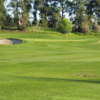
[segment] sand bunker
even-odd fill
[[[22,43],[22,40],[18,39],[6,38],[8,39],[0,39],[0,44],[18,44]]]

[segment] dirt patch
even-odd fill
[[[83,75],[83,77],[97,77],[99,76],[93,75]]]
[[[7,45],[12,44],[18,44],[22,43],[22,40],[18,39],[7,38],[5,39],[0,39],[0,44],[9,44]]]

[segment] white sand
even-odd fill
[[[16,39],[0,39],[0,44],[18,44],[22,43],[22,40]]]

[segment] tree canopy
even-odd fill
[[[67,13],[69,14],[70,21],[72,21],[73,25],[77,26],[77,31],[82,31],[82,28],[84,24],[88,25],[88,26],[90,29],[94,27],[92,26],[95,24],[100,25],[100,0],[65,0],[11,0],[9,4],[5,6],[5,2],[8,2],[5,0],[0,0],[0,29],[2,29],[9,25],[7,23],[11,24],[8,26],[11,26],[12,25],[17,27],[17,29],[21,29],[19,27],[18,20],[20,19],[22,23],[22,28],[24,29],[29,23],[29,19],[31,18],[32,20],[30,22],[33,25],[38,25],[42,27],[44,27],[57,28],[59,20],[63,19],[65,17],[64,14]],[[11,11],[14,16],[13,17],[9,15],[9,11],[10,13]],[[10,9],[5,9],[8,8]]]

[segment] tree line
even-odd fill
[[[22,24],[22,28],[24,31],[26,27],[29,26],[30,26],[29,18],[30,18],[29,14],[33,15],[33,20],[31,23],[31,25],[38,25],[42,27],[44,27],[57,28],[59,20],[63,19],[65,17],[64,14],[67,13],[69,14],[70,21],[72,21],[73,27],[73,31],[78,31],[82,32],[86,31],[86,32],[90,30],[88,29],[96,28],[98,32],[98,30],[100,23],[100,0],[11,0],[8,5],[5,6],[4,3],[8,1],[6,0],[0,0],[0,29],[4,29],[7,27],[11,28],[12,26],[16,26],[18,30],[20,27],[18,23],[19,18]],[[14,16],[15,17],[10,16],[12,15],[7,12],[12,12]],[[38,15],[40,19],[40,20],[37,19]]]

